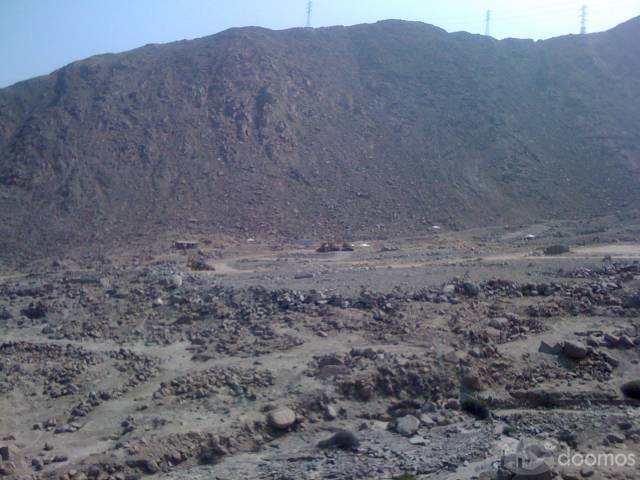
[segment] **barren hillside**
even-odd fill
[[[463,33],[449,33],[427,24],[396,21],[350,27],[273,31],[257,28],[234,29],[197,40],[147,46],[121,54],[102,55],[68,65],[54,73],[0,90],[0,253],[70,246],[89,239],[97,244],[196,225],[203,230],[258,235],[336,237],[396,235],[422,230],[434,223],[465,226],[523,221],[537,218],[572,217],[614,212],[640,204],[640,17],[607,32],[539,41],[496,39]]]

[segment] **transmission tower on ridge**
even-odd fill
[[[586,26],[587,8],[584,4],[581,8],[581,23],[580,34],[586,34]]]
[[[485,34],[485,36],[489,36],[490,34],[490,27],[491,15],[491,11],[489,10],[487,10],[486,15]]]
[[[311,23],[312,5],[312,0],[308,0],[307,7],[307,18],[306,27],[309,28],[311,27]]]

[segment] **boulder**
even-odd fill
[[[617,433],[613,432],[615,433],[609,433],[606,438],[608,442],[613,444],[624,443],[625,439],[625,436],[621,434]]]
[[[417,431],[420,425],[420,421],[415,416],[411,415],[407,415],[396,420],[396,431],[401,434],[409,437],[414,435]]]
[[[640,400],[640,380],[634,380],[624,384],[621,389],[624,395],[628,397],[636,400]]]
[[[617,348],[619,344],[620,340],[621,339],[617,336],[609,333],[605,333],[603,340],[604,340],[605,345],[611,348]]]
[[[16,469],[16,465],[12,462],[6,462],[1,464],[0,465],[0,476],[3,476],[8,477],[15,474]]]
[[[325,418],[328,420],[332,420],[336,419],[338,415],[335,408],[331,405],[327,405],[325,409]]]
[[[588,349],[583,343],[576,341],[565,341],[563,345],[562,351],[564,355],[568,358],[575,360],[581,360],[587,357],[588,353]]]
[[[410,438],[409,441],[412,445],[426,445],[429,441],[423,437],[419,435],[415,435]]]
[[[183,278],[180,274],[176,274],[171,276],[167,279],[166,285],[167,283],[168,288],[173,289],[177,289],[181,287],[183,283]]]
[[[458,410],[462,407],[459,400],[455,398],[451,398],[447,400],[446,400],[444,404],[445,409],[450,410]]]
[[[503,317],[498,317],[490,319],[489,324],[492,327],[499,330],[504,330],[508,328],[509,326],[509,321],[507,318]]]
[[[31,464],[34,470],[39,471],[43,469],[43,464],[42,460],[36,457],[31,460]]]
[[[151,459],[145,459],[141,464],[141,466],[144,472],[150,474],[154,474],[159,472],[160,468],[158,464],[155,460]]]
[[[482,381],[478,375],[471,372],[465,372],[461,378],[461,384],[468,389],[475,391],[480,391],[484,389]]]
[[[318,445],[319,448],[337,448],[345,450],[354,450],[358,448],[360,444],[359,440],[354,433],[347,430],[338,430],[334,435],[327,439],[319,442]]]
[[[639,294],[631,295],[627,296],[623,301],[623,307],[626,308],[635,308],[640,309],[640,292]]]
[[[21,310],[22,314],[32,320],[36,319],[40,319],[45,317],[48,311],[47,306],[41,302],[33,303],[32,301],[28,306]]]
[[[619,366],[620,363],[618,359],[610,354],[606,352],[603,352],[600,354],[604,361],[610,365],[615,368],[615,367]]]
[[[294,411],[290,408],[284,407],[270,412],[267,419],[270,426],[276,429],[281,430],[286,430],[294,424],[296,420],[296,415]]]
[[[563,346],[561,344],[557,343],[551,345],[543,340],[540,345],[538,351],[538,352],[543,353],[555,355],[561,354]]]
[[[464,282],[466,283],[463,283],[461,288],[463,294],[469,297],[476,297],[480,294],[480,290],[478,286],[474,284],[469,282]]]
[[[450,284],[443,286],[443,290],[442,290],[445,295],[449,295],[455,293],[456,288],[455,285],[451,284]]]
[[[589,478],[595,475],[595,471],[593,468],[587,467],[583,467],[582,469],[581,467],[580,473],[583,478]]]
[[[619,348],[626,349],[630,349],[635,347],[634,343],[632,339],[626,335],[622,335],[619,340],[618,345]]]

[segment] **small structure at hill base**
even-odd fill
[[[544,254],[547,255],[558,255],[566,253],[569,253],[570,251],[569,247],[565,245],[553,245],[546,247],[544,250]]]
[[[198,248],[199,244],[199,242],[193,241],[182,240],[178,240],[174,242],[174,248],[178,250],[187,250],[194,249]]]
[[[346,251],[354,251],[354,247],[352,243],[344,242],[340,245],[336,243],[332,242],[324,242],[316,251],[319,253],[337,252],[341,251],[345,252]]]

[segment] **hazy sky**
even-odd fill
[[[0,88],[30,77],[49,73],[66,64],[95,54],[128,50],[149,43],[161,43],[209,35],[231,27],[257,25],[275,29],[304,26],[306,21],[306,0],[0,0]],[[312,26],[349,25],[391,18],[424,21],[451,31],[465,30],[474,33],[484,33],[486,10],[492,10],[491,35],[497,38],[513,37],[538,39],[578,32],[580,24],[580,6],[587,5],[587,28],[589,32],[605,30],[640,14],[640,0],[392,0],[313,0]]]

